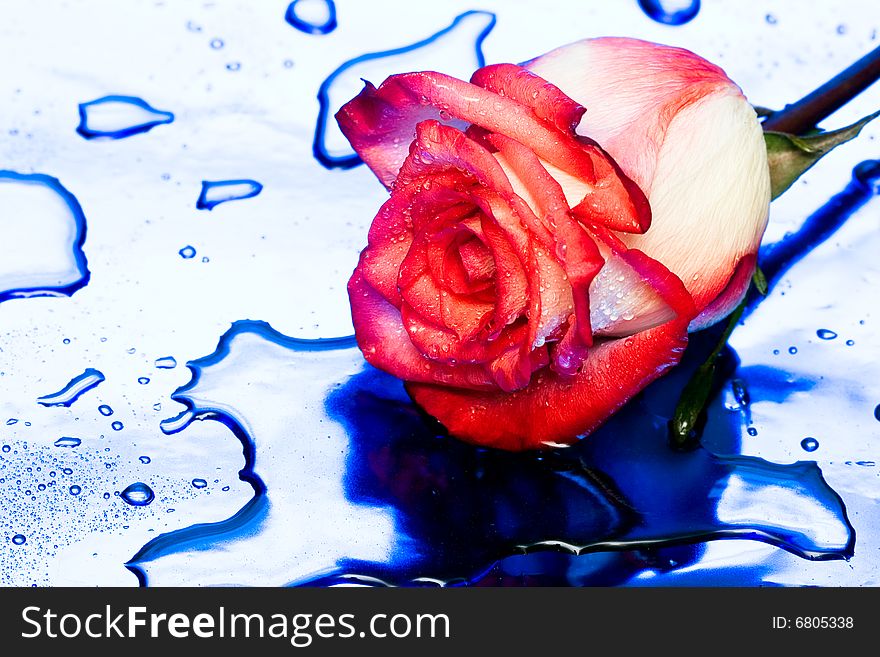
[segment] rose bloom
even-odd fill
[[[771,189],[765,146],[757,116],[739,89],[720,68],[686,50],[624,38],[600,38],[567,45],[520,66],[505,64],[482,67],[466,82],[431,71],[393,75],[377,88],[369,84],[335,116],[357,153],[392,193],[375,218],[348,287],[357,342],[369,363],[404,380],[411,398],[457,437],[478,444],[516,450],[571,443],[595,429],[631,397],[679,361],[691,331],[706,327],[728,314],[743,298],[755,268],[755,255],[767,221]]]

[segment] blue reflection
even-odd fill
[[[361,55],[342,64],[325,79],[318,91],[319,110],[313,144],[313,156],[327,168],[351,168],[361,163],[360,158],[356,155],[332,118],[341,106],[355,96],[362,88],[364,80],[370,80],[378,84],[388,76],[402,71],[433,70],[468,79],[474,69],[484,66],[485,60],[482,51],[482,43],[496,23],[495,14],[483,11],[468,11],[458,15],[450,25],[425,39],[399,48]]]
[[[285,19],[291,26],[305,33],[317,35],[323,35],[332,32],[337,26],[335,1],[331,0],[294,0],[287,7]],[[314,14],[318,14],[320,19],[316,20]]]
[[[87,139],[102,137],[112,139],[119,139],[146,132],[159,125],[174,122],[174,113],[155,109],[141,98],[130,96],[110,95],[88,102],[79,104],[80,122],[76,130],[82,136]]]

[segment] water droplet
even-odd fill
[[[825,340],[831,340],[837,338],[838,334],[828,329],[817,329],[817,335],[820,339]]]
[[[114,421],[111,425],[112,429],[116,431],[119,431],[125,427],[121,421]]]
[[[792,346],[790,348],[789,346],[788,352],[793,355],[797,353],[798,351],[796,347]]]
[[[752,436],[756,436],[758,433],[757,429],[754,427],[748,427],[747,430],[748,435]]]
[[[62,342],[66,345],[69,344],[70,344],[71,340],[68,338],[64,338]]]
[[[240,62],[231,62],[226,64],[226,69],[234,72],[240,70],[241,66]]]
[[[677,26],[682,25],[692,20],[696,17],[700,9],[700,0],[638,0],[641,8],[652,19],[660,23]]]
[[[179,255],[185,259],[189,259],[193,258],[196,254],[196,249],[189,245],[187,245],[179,250]]]
[[[109,492],[105,492],[103,495],[103,498],[106,500],[110,498],[111,497]]]
[[[286,68],[291,68],[294,66],[294,62],[292,60],[288,59],[283,61],[283,66]]]
[[[12,543],[16,545],[23,545],[26,541],[26,537],[21,534],[17,534],[12,537]]]
[[[139,377],[137,380],[139,384],[144,385],[148,384],[151,380],[147,377]]]
[[[215,38],[210,41],[209,45],[213,49],[222,49],[225,45],[223,40],[219,38]]]
[[[147,485],[141,482],[136,482],[125,488],[121,493],[121,498],[127,503],[133,506],[144,506],[148,505],[155,499],[155,495],[152,489]]]
[[[2,448],[2,452],[7,453],[8,453],[11,451],[11,447],[8,445],[3,445]]]
[[[148,456],[143,455],[139,457],[139,461],[144,464],[148,464],[151,463],[151,458]]]
[[[58,447],[71,448],[79,446],[82,442],[81,439],[73,437],[61,437],[54,442],[54,446]]]
[[[854,340],[850,339],[848,340],[846,340],[845,344],[848,346],[852,346],[855,344]]]
[[[773,25],[777,23],[778,22],[776,17],[772,14],[768,13],[765,17],[765,21],[769,24]]]
[[[334,0],[294,0],[288,6],[285,16],[285,20],[296,29],[307,34],[321,35],[330,33],[337,27],[336,10]]]
[[[87,368],[83,373],[75,377],[64,386],[60,391],[37,398],[37,402],[44,406],[61,406],[68,407],[72,405],[81,395],[95,387],[105,380],[103,373],[93,368]]]
[[[109,405],[103,404],[98,407],[98,410],[102,416],[109,416],[113,414],[113,409]]]
[[[815,438],[811,437],[806,437],[800,442],[801,446],[805,451],[809,452],[813,452],[817,450],[819,446],[819,442]]]
[[[102,138],[119,139],[146,132],[159,125],[171,123],[174,119],[174,113],[155,109],[141,98],[129,96],[110,95],[79,105],[80,123],[76,130],[82,136],[87,139]]]
[[[12,425],[16,424],[19,420],[16,418],[10,418],[6,421],[6,425]]]
[[[224,486],[222,489],[222,491],[227,492],[231,489],[230,488],[229,486]]]
[[[172,369],[176,367],[177,363],[176,359],[170,355],[165,357],[161,357],[157,359],[154,364],[156,368],[161,369]]]
[[[868,160],[860,163],[853,169],[853,178],[860,184],[873,194],[880,194],[880,160]]]
[[[247,199],[258,195],[263,190],[263,185],[255,180],[249,179],[233,179],[235,180],[202,181],[201,192],[196,204],[197,209],[206,210],[211,210],[218,205],[229,201]]]
[[[842,35],[846,33],[847,29],[846,25],[842,24],[841,24],[837,26],[836,30],[837,34]]]
[[[192,486],[198,489],[205,488],[207,485],[207,481],[203,479],[199,478],[197,478],[192,480]]]
[[[731,383],[732,392],[737,403],[740,408],[744,407],[749,405],[750,401],[749,393],[744,383],[741,379],[734,379]]]
[[[876,420],[880,421],[880,405],[877,405],[874,410],[874,416]],[[7,446],[4,446],[4,451],[8,451]]]
[[[73,470],[70,468],[66,468],[68,467],[64,468],[63,467],[62,471],[64,474],[69,475],[73,473]]]
[[[81,489],[82,490],[80,486],[74,484],[69,487],[69,493],[72,495],[77,496],[81,493]]]
[[[779,349],[775,349],[772,351],[773,355],[778,355],[780,354],[780,350]]]

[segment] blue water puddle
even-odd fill
[[[288,5],[285,16],[285,20],[296,29],[307,34],[324,35],[336,30],[337,24],[335,1],[331,0],[295,0]]]
[[[82,136],[87,139],[101,138],[118,139],[149,131],[156,126],[173,122],[175,114],[154,108],[141,98],[130,96],[110,95],[88,102],[79,104],[80,122],[76,130]]]
[[[638,0],[638,4],[647,15],[657,22],[673,26],[678,26],[689,22],[695,18],[699,12],[701,4],[700,0]]]
[[[83,248],[86,236],[86,219],[78,200],[56,178],[42,174],[26,174],[0,169],[0,302],[13,298],[40,296],[69,296],[88,283],[90,274]]]
[[[210,356],[188,363],[193,379],[172,396],[187,408],[162,429],[186,439],[186,427],[195,419],[220,421],[241,441],[246,463],[239,476],[253,486],[254,496],[236,515],[220,523],[196,525],[157,537],[138,552],[127,565],[145,585],[208,585],[217,584],[276,585],[351,581],[396,584],[468,583],[476,581],[501,560],[525,554],[605,554],[596,573],[579,575],[588,583],[626,581],[647,566],[631,557],[633,551],[673,551],[678,565],[698,560],[704,541],[745,538],[771,544],[807,559],[842,559],[852,555],[855,537],[840,497],[826,484],[815,462],[780,464],[737,454],[742,430],[735,414],[727,414],[707,427],[715,453],[703,448],[682,454],[667,447],[666,423],[688,372],[673,373],[628,406],[599,431],[575,447],[538,454],[514,454],[477,448],[448,437],[439,425],[412,406],[399,380],[366,365],[352,338],[303,340],[283,336],[263,322],[236,321]]]
[[[69,407],[86,392],[94,388],[106,379],[104,375],[100,370],[92,368],[87,368],[83,373],[70,380],[62,389],[57,392],[42,396],[37,399],[38,403],[44,406],[60,406]]]
[[[226,202],[256,197],[263,190],[263,185],[255,180],[247,179],[235,179],[233,180],[209,181],[202,181],[201,192],[196,205],[197,209],[210,211],[216,206]]]
[[[343,63],[324,80],[318,91],[319,109],[313,145],[314,157],[327,168],[351,168],[362,162],[339,129],[333,117],[340,108],[360,92],[366,79],[378,86],[387,76],[405,71],[432,70],[468,80],[473,71],[485,64],[482,48],[482,43],[496,23],[495,14],[483,11],[469,11],[458,15],[450,25],[423,40],[394,49],[365,54]]]

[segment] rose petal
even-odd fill
[[[638,248],[676,273],[691,292],[699,312],[705,311],[726,288],[741,259],[755,253],[766,225],[770,194],[769,175],[762,131],[751,106],[721,69],[689,51],[626,38],[605,38],[582,41],[563,47],[527,63],[526,67],[552,82],[573,99],[589,108],[577,131],[599,141],[627,175],[646,191],[652,207],[652,225],[645,235],[621,236],[628,246]],[[717,311],[702,314],[695,327],[706,326],[723,316]]]

